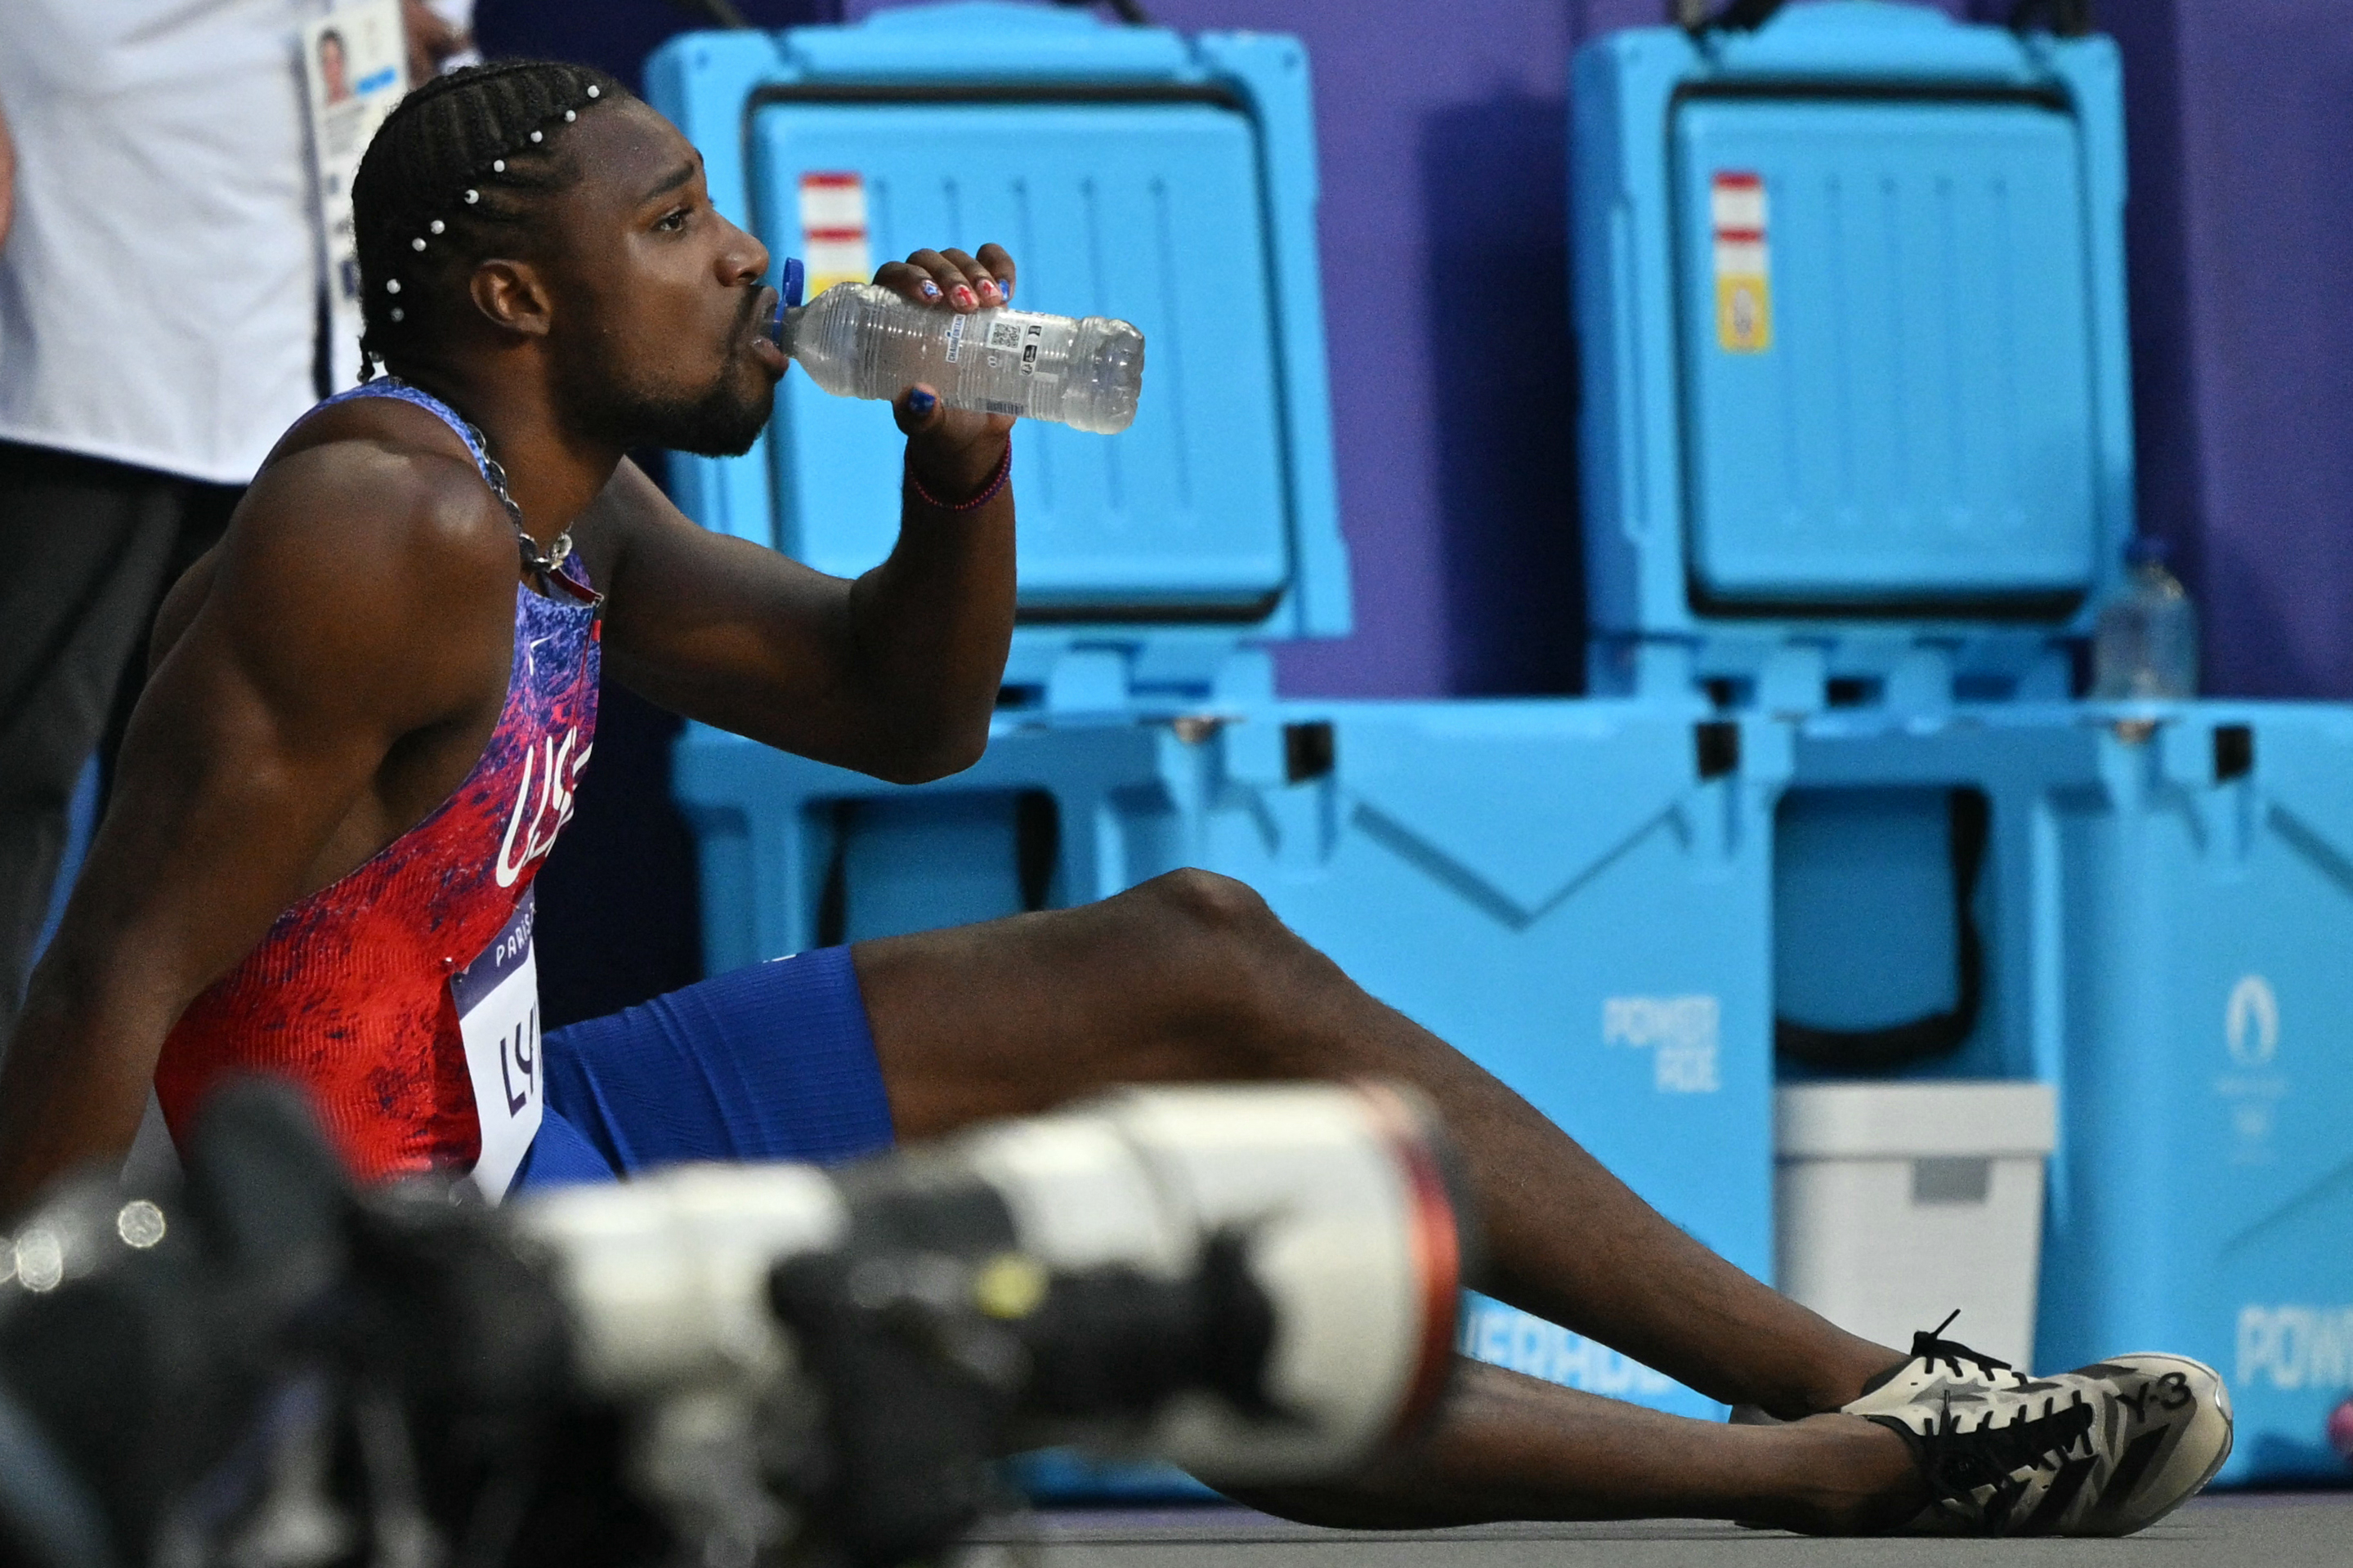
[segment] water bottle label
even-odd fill
[[[1018,356],[1016,363],[1024,374],[1034,374],[1048,318],[1034,313],[1002,310],[988,321],[985,340],[990,369],[1001,368],[1008,355]]]
[[[1019,353],[1021,369],[1033,372],[1047,318],[1026,312],[1001,311],[984,322],[981,317],[956,316],[951,319],[945,337],[945,360],[952,364],[960,363],[968,324],[980,323],[983,327],[981,339],[990,368],[1000,368],[1003,353]]]
[[[1022,416],[1036,412],[1031,405],[1047,398],[1049,407],[1057,406],[1054,388],[1070,374],[1069,347],[1074,323],[1056,316],[999,309],[949,318],[939,341],[946,365],[959,368],[965,396],[989,412]]]
[[[985,351],[989,369],[1002,368],[1005,355],[1017,354],[1018,366],[1026,374],[1034,373],[1046,327],[1051,318],[1031,313],[1002,310],[985,316],[953,316],[944,333],[944,358],[948,364],[960,364],[968,328],[976,328],[977,345]]]

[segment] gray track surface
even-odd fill
[[[2218,1563],[2234,1568],[2353,1568],[2353,1492],[2218,1495],[2198,1500],[2147,1531],[2124,1541],[2044,1540],[1962,1541],[1905,1539],[1820,1540],[1690,1521],[1598,1524],[1525,1524],[1430,1532],[1388,1533],[1318,1531],[1235,1508],[1050,1512],[988,1531],[957,1560],[963,1568],[1912,1568],[1915,1565],[1993,1564],[2051,1568],[2116,1564],[2139,1568]]]

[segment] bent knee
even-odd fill
[[[1317,1076],[1284,1052],[1301,1011],[1314,1012],[1314,990],[1338,974],[1278,918],[1258,892],[1238,879],[1187,868],[1142,884],[1125,895],[1141,919],[1129,933],[1175,1018],[1188,1026],[1218,1056],[1204,1067],[1206,1075],[1236,1079]]]
[[[1226,876],[1195,868],[1184,868],[1139,885],[1133,892],[1159,917],[1211,937],[1260,936],[1270,927],[1282,928],[1262,897],[1247,884]]]

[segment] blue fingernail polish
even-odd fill
[[[937,285],[927,279],[921,284],[921,292],[928,299],[935,299],[939,297],[941,292]]]
[[[911,393],[908,399],[910,410],[918,416],[926,416],[931,412],[937,401],[936,395],[928,391],[919,388]]]

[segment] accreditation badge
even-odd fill
[[[351,0],[301,29],[300,47],[305,95],[312,184],[321,238],[322,285],[326,310],[328,394],[357,384],[362,322],[360,279],[350,184],[374,132],[406,92],[406,48],[400,0]]]

